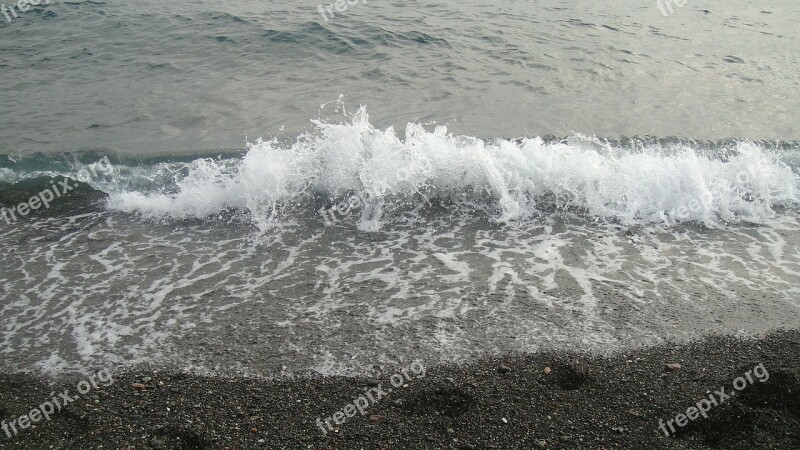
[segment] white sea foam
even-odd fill
[[[695,333],[794,326],[800,316],[800,297],[797,218],[782,214],[766,226],[713,229],[686,227],[658,230],[582,221],[555,215],[510,226],[438,217],[428,225],[401,224],[376,236],[341,227],[311,228],[302,225],[274,234],[268,243],[253,243],[249,227],[233,227],[212,220],[182,224],[141,222],[102,211],[94,215],[51,218],[13,229],[6,239],[8,263],[0,278],[7,291],[0,293],[0,311],[3,317],[2,369],[36,369],[49,373],[89,370],[111,364],[119,368],[164,361],[184,367],[271,372],[286,364],[291,370],[313,369],[332,374],[362,372],[378,361],[399,361],[404,347],[438,360],[456,361],[488,352],[527,351],[549,345],[578,346],[583,349],[606,349]],[[708,321],[710,306],[723,317]],[[57,240],[42,238],[55,230],[62,236]]]
[[[655,145],[638,149],[617,148],[598,139],[577,135],[563,141],[549,143],[540,138],[487,141],[471,137],[450,135],[444,125],[429,131],[419,124],[408,124],[402,137],[391,128],[381,131],[371,125],[363,107],[345,124],[316,123],[316,132],[300,136],[292,146],[281,146],[275,141],[253,143],[240,161],[199,159],[179,167],[173,163],[152,167],[154,180],[164,180],[164,173],[171,173],[172,185],[154,184],[146,188],[130,189],[130,183],[110,194],[109,208],[156,218],[206,218],[229,208],[248,212],[261,225],[280,217],[281,211],[313,196],[336,202],[353,193],[358,194],[361,229],[372,231],[380,227],[383,215],[413,202],[424,203],[432,197],[490,211],[498,221],[514,220],[554,208],[569,209],[626,223],[667,223],[697,221],[713,227],[723,221],[761,222],[775,215],[776,208],[798,204],[799,176],[777,154],[745,140],[717,150],[714,156],[685,144]]]
[[[110,207],[162,220],[144,221],[107,211],[41,218],[19,226],[0,227],[6,251],[6,267],[0,273],[3,344],[1,368],[56,372],[167,361],[192,370],[289,373],[308,367],[328,374],[366,372],[377,362],[399,362],[404,348],[436,360],[458,361],[482,354],[557,346],[603,349],[688,336],[696,333],[795,327],[800,316],[800,266],[797,213],[781,213],[782,207],[795,208],[798,179],[781,155],[744,141],[709,152],[684,145],[622,149],[580,135],[556,144],[537,139],[486,141],[410,125],[402,139],[392,130],[376,131],[362,111],[347,125],[318,124],[319,130],[286,147],[270,141],[253,144],[243,157],[129,167],[117,163],[112,178],[86,181],[110,194]],[[318,227],[291,221],[295,211],[316,212],[322,200],[341,199],[353,192],[363,197],[352,220],[339,227]],[[437,198],[488,212],[494,220],[509,220],[504,226],[474,218],[422,213],[426,200]],[[216,220],[225,209],[239,210],[264,226],[282,224],[281,232],[253,236],[251,227]],[[764,220],[765,226],[641,228],[640,223],[674,224],[673,218],[706,222]],[[671,211],[708,198],[712,192],[710,206],[676,218]],[[631,227],[592,219],[592,215],[635,224]],[[403,220],[403,213],[427,218],[425,223]],[[580,214],[549,214],[557,206]],[[168,218],[209,218],[176,224]],[[362,232],[382,223],[383,232],[375,234]],[[709,307],[722,317],[709,321]]]

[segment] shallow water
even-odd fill
[[[39,369],[51,374],[111,366],[120,368],[149,363],[221,373],[273,374],[313,371],[331,374],[367,372],[373,364],[400,363],[414,357],[428,362],[457,361],[498,352],[562,348],[601,351],[696,337],[706,333],[749,334],[796,326],[800,317],[800,238],[797,218],[784,217],[765,226],[744,226],[720,230],[680,226],[662,230],[587,223],[584,219],[557,217],[505,226],[479,219],[463,222],[441,216],[414,225],[395,224],[380,232],[360,232],[353,221],[333,226],[294,225],[268,237],[257,238],[254,227],[218,221],[183,221],[144,225],[124,214],[109,212],[37,220],[24,227],[2,228],[7,267],[2,271],[3,369]]]

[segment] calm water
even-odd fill
[[[800,3],[793,1],[689,1],[682,8],[653,1],[360,1],[325,19],[313,1],[199,2],[49,2],[0,24],[0,303],[0,369],[60,373],[143,363],[225,373],[354,373],[418,358],[430,363],[462,360],[491,353],[555,347],[600,351],[698,336],[707,333],[749,334],[800,326],[800,52]]]
[[[377,127],[404,126],[408,121],[447,123],[453,132],[487,138],[579,133],[610,137],[637,135],[675,136],[699,139],[736,138],[794,140],[799,138],[800,60],[798,51],[800,4],[794,1],[691,1],[664,17],[655,0],[561,1],[557,0],[357,2],[325,24],[316,1],[136,1],[53,1],[0,24],[0,152],[10,154],[91,149],[173,153],[222,148],[241,149],[246,138],[270,137],[308,128],[310,119],[332,114],[333,106],[320,110],[320,105],[337,100],[340,94],[352,109],[366,104]]]

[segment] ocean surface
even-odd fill
[[[592,1],[357,1],[342,11],[311,1],[164,2],[52,1],[0,21],[0,370],[32,370],[52,375],[150,364],[207,373],[267,376],[305,373],[354,374],[420,359],[427,363],[464,361],[481,355],[555,348],[604,352],[715,333],[750,334],[800,326],[800,56],[800,3],[785,1]]]

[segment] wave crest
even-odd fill
[[[123,167],[114,175],[121,177],[109,191],[108,207],[114,210],[137,213],[150,218],[205,218],[229,209],[249,212],[254,221],[263,226],[296,209],[326,207],[357,198],[355,209],[363,226],[372,229],[380,226],[382,216],[435,202],[447,202],[483,212],[503,222],[558,209],[629,223],[671,223],[697,221],[713,227],[724,221],[761,222],[775,215],[778,209],[797,205],[800,179],[791,163],[797,150],[768,150],[764,145],[746,141],[730,142],[710,151],[683,143],[665,144],[653,143],[635,147],[612,144],[597,138],[578,135],[562,140],[547,141],[539,137],[489,140],[449,134],[443,125],[429,131],[419,124],[409,123],[402,137],[391,127],[382,131],[372,126],[363,107],[346,123],[334,124],[315,121],[316,131],[299,136],[291,146],[262,140],[249,145],[245,156],[234,158],[202,158],[189,162],[169,162],[141,167]]]

